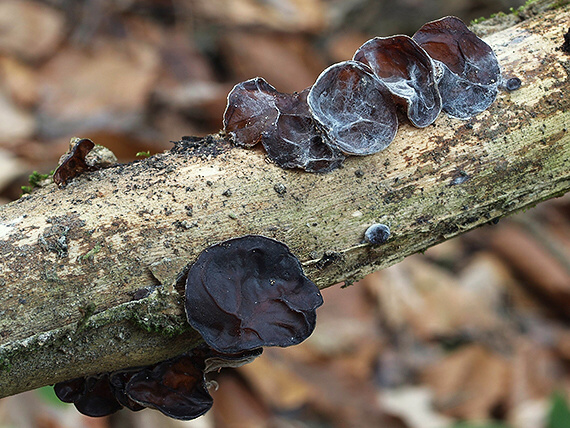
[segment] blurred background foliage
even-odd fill
[[[0,400],[0,428],[120,427],[183,426],[206,428],[247,427],[306,428],[380,427],[387,428],[570,428],[568,401],[570,387],[570,198],[566,196],[444,243],[344,289],[337,285],[324,291],[325,305],[319,309],[317,330],[303,345],[288,349],[268,349],[258,361],[237,370],[223,370],[215,376],[214,409],[194,422],[171,421],[152,409],[136,413],[121,411],[107,418],[94,419],[79,415],[71,405],[59,403],[50,387]],[[72,136],[86,137],[111,149],[124,162],[168,149],[183,136],[218,132],[229,91],[236,83],[259,75],[283,92],[299,91],[311,85],[326,65],[351,58],[356,48],[370,37],[412,33],[425,22],[452,14],[468,21],[521,6],[523,0],[401,0],[397,2],[376,0],[1,0],[0,5],[0,205],[18,198],[34,170],[43,175],[53,170]]]

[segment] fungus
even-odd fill
[[[109,415],[119,410],[123,407],[116,399],[109,381],[109,374],[105,373],[100,375],[74,379],[69,381],[61,382],[54,385],[54,390],[57,397],[64,402],[73,403],[79,412],[88,416],[97,417]]]
[[[511,92],[517,90],[521,87],[522,83],[521,79],[520,79],[516,77],[512,77],[503,82],[502,86],[508,91]]]
[[[442,108],[442,104],[436,81],[435,65],[429,56],[414,40],[407,36],[400,35],[386,38],[377,37],[368,41],[357,50],[353,59],[369,66],[377,77],[383,82],[392,95],[396,103],[405,106],[408,118],[414,126],[422,128],[428,126],[436,120]]]
[[[185,306],[187,317],[191,326],[200,332],[207,344],[220,353],[236,353],[265,346],[288,346],[300,343],[313,332],[316,320],[316,309],[324,302],[318,288],[303,274],[300,262],[289,250],[285,244],[262,236],[248,235],[214,245],[203,251],[187,273]]]
[[[325,132],[319,129],[308,107],[307,100],[308,89],[291,95],[283,94],[276,100],[279,113],[275,126],[268,128],[263,135],[262,141],[269,158],[283,168],[300,168],[310,172],[326,172],[338,168],[345,158],[341,152],[329,145],[329,139]]]
[[[253,361],[262,354],[263,350],[262,348],[254,348],[254,349],[232,354],[220,353],[212,349],[209,350],[208,354],[205,358],[205,367],[204,372],[207,373],[216,371],[222,368],[238,368]]]
[[[355,61],[345,61],[331,66],[323,71],[309,91],[307,101],[314,118],[325,128],[329,135],[331,145],[346,154],[353,155],[366,155],[375,153],[387,147],[393,139],[396,133],[398,124],[395,107],[387,89],[379,79],[375,77],[371,69],[363,63]]]
[[[53,175],[54,182],[60,187],[64,186],[70,179],[89,169],[89,167],[84,159],[90,151],[95,147],[94,143],[88,139],[77,139],[72,141],[74,144],[70,151],[64,155],[60,161],[58,166]]]
[[[233,138],[236,144],[246,147],[252,147],[260,142],[262,133],[271,126],[274,126],[278,115],[278,111],[275,103],[275,99],[280,93],[262,78],[256,76],[256,78],[245,81],[235,85],[228,95],[227,107],[224,113],[223,123],[224,131],[230,134]]]
[[[390,235],[390,230],[388,226],[383,224],[378,223],[373,225],[369,226],[365,232],[365,240],[371,244],[375,245],[379,245],[385,243],[389,239]]]
[[[443,110],[451,116],[462,119],[466,119],[487,109],[496,98],[498,86],[501,80],[501,73],[498,61],[491,47],[473,33],[459,18],[450,16],[424,24],[413,36],[413,39],[435,60],[443,66],[443,75],[438,83],[443,105]]]
[[[196,418],[207,412],[213,404],[213,400],[207,390],[203,372],[189,355],[185,354],[144,369],[132,376],[126,385],[125,390],[128,397],[140,405],[156,409],[168,416],[176,419],[187,420]]]
[[[128,369],[117,371],[110,374],[109,381],[116,399],[121,405],[133,411],[138,411],[144,409],[145,407],[133,401],[126,393],[126,386],[132,377],[145,368],[131,368]]]

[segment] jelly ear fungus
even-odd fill
[[[237,84],[228,95],[227,107],[225,111],[223,120],[224,130],[232,136],[236,144],[246,147],[252,147],[261,142],[262,133],[267,129],[274,126],[279,113],[275,104],[275,100],[279,92],[262,78],[258,77]]]
[[[422,128],[427,126],[434,122],[440,113],[442,104],[436,80],[436,71],[434,63],[427,53],[410,37],[402,35],[388,37],[377,37],[368,41],[357,50],[353,59],[369,66],[377,77],[382,81],[396,102],[405,107],[409,119],[414,126]]]
[[[361,62],[353,61],[345,61],[331,66],[323,71],[309,91],[307,102],[314,117],[325,129],[329,135],[331,145],[346,154],[351,155],[369,155],[382,150],[388,146],[395,136],[398,125],[395,107],[385,85],[375,77],[370,68]]]
[[[265,346],[278,346],[283,347],[298,344],[308,337],[314,329],[316,320],[316,310],[323,302],[319,289],[303,274],[300,263],[283,243],[259,235],[248,235],[211,246],[202,252],[187,274],[185,296],[185,308],[188,321],[201,335],[207,344],[216,351],[226,354],[237,353]]]
[[[501,73],[498,61],[491,47],[478,37],[458,18],[450,16],[424,24],[412,37],[426,52],[431,58],[439,62],[443,68],[443,75],[438,84],[443,104],[443,110],[451,116],[462,119],[467,119],[487,109],[495,100],[501,80]]]

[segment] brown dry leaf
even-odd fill
[[[444,415],[470,420],[477,420],[490,419],[493,411],[506,403],[508,391],[508,384],[510,376],[509,363],[501,356],[480,345],[474,344],[460,349],[426,370],[424,376],[425,383],[432,388],[435,394],[435,405]]]
[[[24,175],[27,169],[24,163],[16,158],[9,152],[0,149],[0,191],[13,180],[20,175]]]
[[[416,336],[424,340],[429,340],[443,336],[455,335],[464,332],[478,332],[491,330],[503,327],[503,322],[496,313],[499,290],[490,290],[479,287],[463,287],[462,283],[440,267],[428,263],[420,256],[412,256],[401,263],[373,275],[366,285],[377,298],[380,311],[390,328],[397,332],[410,326]]]
[[[41,3],[23,0],[3,0],[0,4],[0,47],[0,52],[15,56],[26,61],[34,61],[42,59],[52,54],[63,38],[65,21],[63,15],[57,11]]]
[[[262,405],[260,400],[252,395],[250,391],[234,376],[223,376],[218,379],[220,385],[217,391],[210,391],[214,399],[214,404],[211,410],[216,427],[245,427],[258,428],[266,427],[270,414],[268,410]]]
[[[0,75],[4,85],[11,99],[23,107],[31,107],[37,103],[39,94],[38,89],[37,76],[35,71],[30,67],[12,57],[0,57]]]
[[[159,61],[155,49],[145,44],[126,41],[120,44],[115,41],[106,40],[97,45],[92,51],[81,50],[73,48],[62,49],[56,57],[48,63],[42,72],[40,113],[44,119],[41,132],[48,135],[65,135],[84,130],[105,128],[126,131],[133,131],[140,125],[149,95],[158,74]]]
[[[322,32],[327,26],[325,5],[321,0],[283,0],[276,2],[262,2],[254,0],[201,0],[196,2],[197,12],[206,19],[232,26],[261,26],[279,31],[314,33]]]
[[[531,286],[556,307],[567,314],[570,306],[570,272],[548,251],[547,247],[527,233],[520,227],[510,224],[505,224],[497,228],[492,236],[491,245],[494,250],[509,263],[518,274]]]
[[[283,411],[299,409],[304,405],[308,403],[315,394],[315,390],[302,378],[283,361],[268,356],[267,351],[262,355],[251,363],[243,366],[238,369],[241,374],[246,378],[256,392],[258,397],[271,408]]]
[[[13,101],[0,89],[0,119],[0,145],[7,146],[18,143],[23,140],[30,138],[34,133],[36,129],[36,122],[34,116],[26,110],[15,105]]]
[[[258,32],[237,32],[233,31],[226,34],[222,41],[222,48],[228,67],[232,72],[236,83],[260,75],[279,91],[290,93],[302,90],[312,85],[324,67],[317,54],[305,37],[296,35],[288,35]]]

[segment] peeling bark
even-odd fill
[[[403,122],[393,143],[384,151],[372,156],[348,158],[343,168],[321,175],[281,169],[267,162],[261,150],[232,147],[220,133],[198,142],[183,141],[169,151],[141,161],[85,173],[60,190],[53,184],[0,208],[0,397],[83,375],[157,362],[185,351],[200,340],[185,321],[181,276],[203,249],[214,243],[245,234],[259,234],[285,242],[302,262],[307,276],[323,288],[342,281],[350,283],[369,273],[391,265],[409,255],[525,207],[562,194],[570,189],[570,57],[560,50],[570,17],[570,8],[565,6],[486,37],[486,41],[495,49],[505,77],[520,77],[524,86],[512,93],[502,92],[490,109],[470,120],[462,121],[442,115],[431,127],[418,130]],[[364,243],[364,233],[369,225],[379,222],[390,226],[391,238],[379,247]]]

